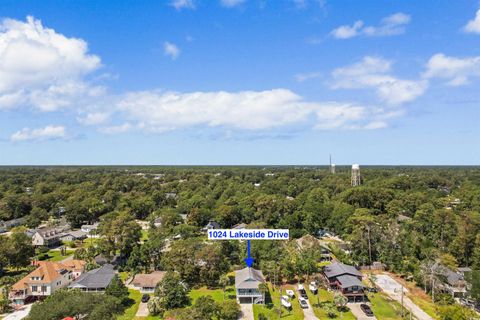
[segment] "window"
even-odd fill
[[[31,287],[32,292],[37,292],[37,288],[38,288],[36,285]]]

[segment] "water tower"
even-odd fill
[[[351,185],[355,187],[361,185],[361,181],[360,168],[359,164],[353,164],[352,166]]]
[[[335,174],[335,164],[332,163],[332,158],[330,154],[330,165],[329,170],[331,174]]]

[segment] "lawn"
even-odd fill
[[[117,320],[131,320],[135,319],[135,316],[137,312],[141,299],[142,295],[139,291],[131,289],[129,289],[129,298],[135,301],[134,302],[130,307],[129,307],[125,310],[124,314],[117,317]]]
[[[254,316],[255,320],[257,320],[260,313],[263,313],[268,319],[297,320],[304,319],[303,312],[300,306],[296,297],[291,300],[292,304],[292,310],[288,311],[283,307],[281,307],[280,300],[280,293],[278,289],[274,291],[270,283],[269,285],[269,291],[266,295],[266,305],[259,305],[257,304],[253,305]],[[283,287],[283,292],[287,289],[293,289],[293,286],[287,286],[289,285]],[[279,308],[282,310],[282,314],[280,318],[277,309]]]
[[[190,291],[189,296],[191,300],[191,304],[193,305],[198,298],[202,296],[209,296],[213,298],[213,300],[219,303],[223,302],[224,298],[224,294],[222,289],[209,289],[205,287],[201,287],[203,288],[195,289]],[[225,297],[226,300],[232,299],[232,300],[236,298],[235,291],[233,286],[230,286],[226,288]]]
[[[313,307],[315,315],[320,319],[327,319],[329,318],[326,313],[326,309],[322,308],[322,303],[329,302],[333,302],[333,297],[334,297],[333,293],[328,291],[324,289],[319,288],[317,295],[315,295],[307,289],[307,293],[309,300],[310,305]],[[349,311],[347,312],[342,312],[342,320],[356,320],[352,313]],[[340,311],[336,310],[337,318],[340,318]],[[320,301],[320,305],[318,304]]]
[[[57,262],[65,259],[73,254],[75,250],[66,250],[66,255],[61,256],[61,251],[59,250],[50,250],[45,254],[41,254],[37,255],[36,259],[40,260],[57,261]]]
[[[369,294],[368,297],[371,303],[371,307],[377,319],[394,320],[398,320],[402,319],[401,314],[401,305],[397,302],[392,300],[380,292],[375,294]],[[405,315],[409,312],[405,309]]]

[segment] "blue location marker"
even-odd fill
[[[254,260],[251,256],[251,253],[250,240],[247,240],[248,256],[244,261],[245,261],[248,267],[251,267],[253,264]]]

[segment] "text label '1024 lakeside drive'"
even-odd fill
[[[236,229],[213,229],[208,231],[208,239],[211,240],[289,240],[289,229],[244,229],[240,230]]]

